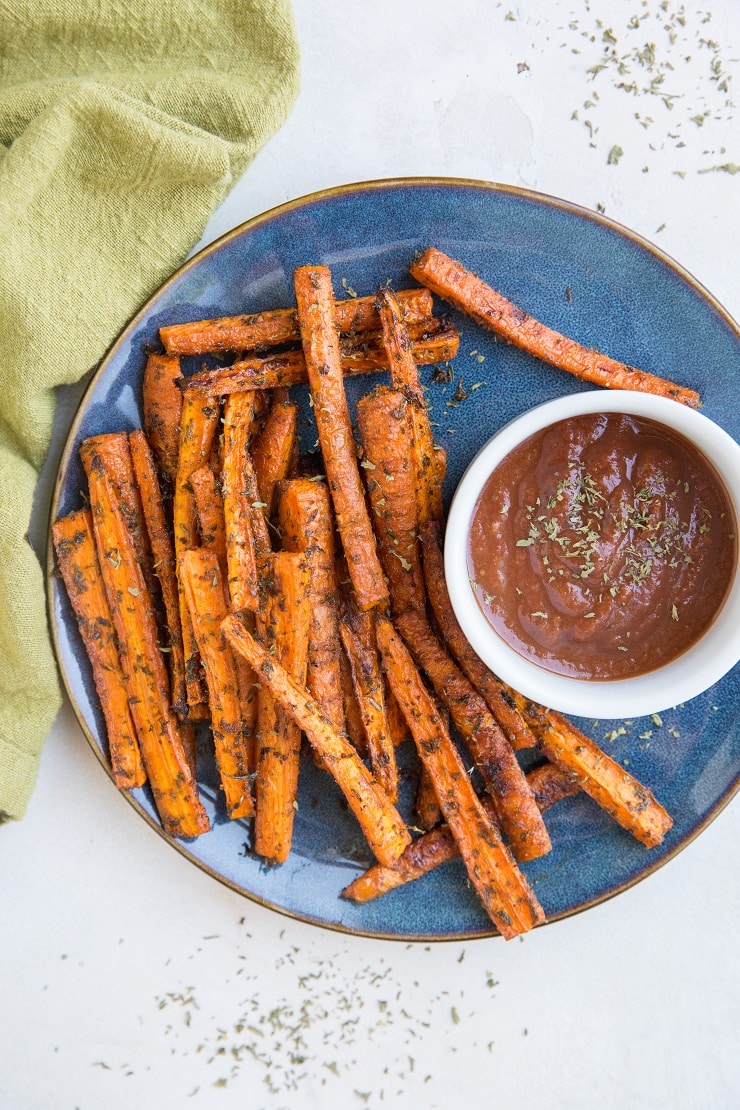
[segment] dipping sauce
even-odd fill
[[[468,548],[468,568],[476,599],[495,631],[521,655],[549,671],[584,679],[621,679],[646,673],[676,658],[698,640],[712,622],[728,593],[737,559],[736,521],[723,481],[702,453],[682,436],[651,420],[617,413],[580,415],[551,425],[515,448],[490,475],[474,510]]]

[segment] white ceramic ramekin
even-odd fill
[[[558,421],[585,414],[613,411],[650,419],[669,427],[693,443],[712,463],[725,484],[735,511],[736,523],[740,520],[740,446],[721,428],[702,414],[670,399],[632,391],[600,390],[571,395],[540,405],[503,427],[481,450],[466,470],[454,496],[446,529],[445,572],[452,605],[465,634],[476,652],[499,677],[528,697],[565,713],[596,718],[630,718],[659,711],[691,699],[712,686],[740,660],[740,572],[736,566],[732,585],[722,609],[700,639],[676,659],[648,673],[621,680],[582,680],[550,672],[522,657],[497,634],[478,605],[469,578],[467,559],[469,529],[476,503],[492,471],[519,443]]]

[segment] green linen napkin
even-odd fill
[[[35,483],[50,440],[56,386],[76,381],[97,362],[142,301],[172,272],[198,239],[209,216],[269,136],[283,123],[298,89],[298,52],[288,0],[122,0],[108,4],[87,0],[13,0],[0,8],[0,497],[0,819],[22,817],[36,778],[41,746],[59,706],[60,694],[47,628],[42,572],[26,538]]]

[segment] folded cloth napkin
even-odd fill
[[[26,538],[36,477],[47,451],[53,420],[55,386],[77,380],[99,359],[141,302],[167,277],[197,241],[210,214],[267,139],[283,123],[298,89],[298,52],[288,0],[120,0],[112,5],[90,0],[17,0],[0,6],[0,318],[0,705],[0,820],[22,817],[35,782],[42,743],[61,701],[47,630],[42,572]]]

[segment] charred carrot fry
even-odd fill
[[[356,611],[345,614],[340,624],[340,633],[349,665],[352,680],[365,734],[371,768],[378,783],[395,804],[398,797],[398,774],[393,743],[388,728],[384,695],[384,686],[375,643],[374,620],[372,614]]]
[[[452,608],[446,584],[439,528],[437,522],[430,522],[420,528],[427,595],[438,627],[447,646],[470,681],[482,696],[515,750],[527,749],[536,746],[535,737],[505,686],[482,662],[466,639]]]
[[[443,505],[443,488],[447,465],[447,454],[443,447],[435,445],[434,450],[434,467],[430,495],[430,520],[441,522],[444,514]]]
[[[429,831],[439,824],[442,819],[442,814],[432,780],[423,765],[420,771],[414,805],[414,816],[418,828],[424,831]]]
[[[252,390],[257,391],[305,383],[307,379],[305,359],[301,351],[289,351],[283,354],[237,360],[231,366],[198,372],[180,381],[181,388],[194,388],[218,397],[231,393]],[[413,325],[411,331],[414,360],[421,366],[448,361],[455,357],[459,346],[459,333],[448,320],[431,319],[423,325]],[[378,335],[369,335],[364,341],[343,341],[340,345],[341,367],[344,376],[362,375],[388,369],[386,356]]]
[[[621,826],[647,847],[658,846],[673,825],[673,820],[648,789],[610,758],[590,739],[560,714],[542,707],[512,689],[511,694],[520,710],[536,734],[539,746],[548,759],[558,767],[576,776],[580,787],[589,796]]]
[[[57,561],[90,663],[106,726],[111,770],[114,781],[120,789],[133,789],[144,784],[146,777],[133,721],[130,713],[114,628],[100,570],[93,532],[92,518],[89,510],[80,510],[56,521],[52,527],[52,535]]]
[[[460,264],[434,248],[430,248],[408,268],[413,277],[482,325],[529,353],[581,379],[609,388],[627,389],[667,396],[697,409],[701,403],[700,395],[695,391],[620,362],[595,350],[584,347],[575,341],[551,329],[505,298]]]
[[[164,831],[174,837],[193,837],[209,830],[209,821],[198,795],[196,782],[186,754],[177,721],[168,704],[167,674],[160,650],[151,603],[133,542],[119,504],[118,493],[100,457],[94,454],[90,460],[89,489],[94,531],[100,566],[119,645],[121,665],[144,764]]]
[[[260,683],[265,685],[305,733],[318,755],[321,765],[329,771],[341,789],[366,838],[371,849],[379,861],[391,866],[410,842],[410,835],[398,812],[382,790],[375,783],[370,773],[348,741],[332,727],[328,719],[306,690],[291,679],[287,673],[247,631],[237,616],[226,617],[222,626],[224,633],[234,650],[240,653],[254,669]]]
[[[544,811],[561,800],[579,793],[581,789],[577,776],[560,768],[549,762],[545,762],[527,773],[527,782],[531,788],[540,811]]]
[[[259,691],[258,739],[259,757],[256,781],[257,803],[254,837],[255,852],[277,863],[286,861],[290,850],[297,794],[301,743],[301,731],[281,706],[276,704],[270,691],[263,687]],[[262,643],[293,680],[303,686],[306,678],[310,614],[308,567],[304,554],[281,552],[260,559],[260,578],[262,586],[262,603],[256,619]]]
[[[185,663],[185,672],[189,715],[194,719],[201,719],[207,716],[206,694],[201,674],[200,661],[189,612],[180,577],[180,555],[186,550],[198,546],[197,516],[193,492],[190,480],[193,473],[208,462],[217,433],[220,413],[217,401],[187,390],[183,396],[183,405],[181,419],[181,434],[173,504],[174,547],[178,580],[180,617]]]
[[[228,611],[226,595],[217,557],[214,553],[201,549],[184,551],[180,557],[180,576],[208,686],[210,715],[215,754],[228,816],[232,819],[248,818],[254,813],[254,807],[250,789],[250,773],[247,748],[242,731],[237,677],[232,653],[222,635],[220,626]]]
[[[245,486],[245,461],[248,454],[249,432],[253,414],[253,393],[233,394],[228,400],[224,412],[222,490],[226,536],[229,592],[233,609],[238,611],[244,609],[255,610],[259,603],[257,568],[257,548],[253,527],[254,513]]]
[[[532,891],[503,842],[496,826],[485,813],[474,791],[458,753],[443,725],[405,646],[387,618],[377,617],[378,646],[392,687],[412,732],[419,756],[430,774],[444,816],[453,833],[470,878],[488,914],[506,940],[529,930],[544,919],[544,914]]]
[[[274,494],[277,483],[289,478],[297,440],[297,406],[288,400],[273,400],[273,404],[262,430],[254,445],[252,456],[260,501],[265,505],[264,513],[268,521],[272,513]]]
[[[396,625],[417,663],[429,678],[439,700],[448,708],[453,722],[464,739],[494,801],[499,823],[516,858],[521,861],[537,859],[551,850],[550,839],[530,787],[509,743],[481,696],[447,654],[431,630],[424,615],[414,610],[408,610],[396,619]]]
[[[246,351],[259,350],[301,340],[295,309],[276,309],[253,314],[220,318],[167,326],[160,329],[160,338],[168,354],[193,355],[230,351]],[[353,334],[379,327],[373,298],[368,296],[336,302],[337,326],[340,332]],[[408,323],[418,322],[432,314],[432,295],[425,289],[402,290],[397,295]]]
[[[143,423],[145,432],[160,469],[174,486],[176,480],[180,440],[180,425],[183,401],[182,394],[175,384],[181,373],[180,358],[171,356],[153,353],[148,356],[143,378],[142,397]]]
[[[317,701],[337,732],[344,733],[346,727],[341,672],[342,647],[339,635],[333,523],[329,493],[325,483],[301,477],[281,484],[278,504],[280,529],[284,550],[305,553],[309,574],[311,616],[308,653],[307,686],[313,698]]]
[[[222,577],[226,581],[228,577],[226,549],[226,536],[222,501],[216,482],[216,477],[210,465],[206,465],[193,472],[190,478],[190,483],[193,493],[201,541],[202,546],[217,556]]]
[[[166,522],[163,503],[153,455],[144,433],[140,429],[129,434],[129,443],[134,473],[141,500],[143,514],[154,563],[154,570],[159,580],[168,630],[171,690],[171,703],[176,713],[182,716],[187,712],[187,701],[183,644],[180,620],[178,587],[174,551],[171,536]]]
[[[388,601],[388,592],[375,545],[375,539],[363,494],[341,367],[338,335],[334,323],[334,302],[330,270],[323,266],[305,266],[294,272],[294,284],[301,337],[320,444],[342,544],[360,610],[367,610]]]
[[[362,463],[378,544],[378,553],[388,581],[392,610],[395,615],[410,607],[424,609],[425,597],[422,567],[418,539],[417,476],[414,455],[413,427],[410,417],[410,406],[402,392],[380,386],[361,398],[355,409],[363,454]]]

